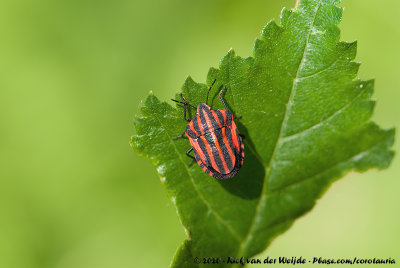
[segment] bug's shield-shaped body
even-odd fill
[[[235,123],[233,119],[233,114],[225,110],[212,109],[204,103],[200,103],[197,108],[197,116],[190,121],[186,128],[185,133],[189,139],[190,143],[194,150],[195,159],[202,169],[211,176],[221,179],[226,179],[235,176],[243,163],[244,155],[244,145],[242,139],[239,134]]]

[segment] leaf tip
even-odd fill
[[[139,105],[140,111],[141,109],[142,114],[146,114],[145,110],[150,107],[151,107],[160,103],[159,99],[156,97],[152,91],[149,91],[149,93],[147,97],[144,102],[142,101]]]
[[[281,25],[285,25],[287,23],[288,19],[291,15],[293,11],[288,9],[285,7],[284,7],[281,12],[280,17],[280,21]]]
[[[212,67],[211,67],[208,72],[207,77],[207,83],[210,84],[215,80],[213,79],[218,79],[219,73],[219,69]]]
[[[182,89],[188,88],[195,83],[195,82],[191,76],[189,75],[188,75],[184,82]]]
[[[131,138],[129,142],[129,144],[132,150],[139,155],[142,155],[138,145],[137,138],[139,138],[135,135],[133,136],[131,136]]]
[[[357,52],[357,46],[358,44],[356,40],[352,42],[342,42],[344,41],[339,42],[337,46],[338,46],[339,50],[341,50],[344,57],[345,57],[349,60],[354,60],[356,56]]]
[[[262,30],[261,35],[263,39],[271,39],[269,40],[277,39],[277,38],[279,34],[282,30],[282,28],[278,26],[275,20],[270,20]]]
[[[129,139],[129,144],[133,151],[136,151],[134,145],[134,140],[135,136],[131,136],[130,141]]]
[[[230,56],[233,57],[237,56],[237,55],[233,48],[231,47],[228,52],[226,56]]]

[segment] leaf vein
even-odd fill
[[[302,134],[311,130],[317,128],[323,124],[324,123],[330,120],[347,109],[348,108],[353,104],[357,101],[356,100],[365,92],[363,90],[359,90],[361,91],[349,102],[333,113],[329,116],[318,123],[315,124],[303,130],[296,133],[292,134],[288,136],[283,137],[280,141],[281,143],[295,138],[298,136],[302,135]]]
[[[326,71],[336,64],[336,62],[338,62],[340,58],[335,59],[329,66],[328,66],[310,75],[304,77],[300,77],[296,79],[299,81],[301,81],[318,75]]]
[[[298,181],[296,181],[287,185],[282,188],[272,191],[269,193],[281,192],[286,190],[299,184],[313,179],[318,176],[330,171],[339,166],[342,164],[349,162],[353,160],[361,158],[364,155],[368,153],[368,152],[386,142],[386,140],[383,140],[359,153],[348,158],[340,161],[334,164],[327,168],[326,168],[319,172],[311,176]]]

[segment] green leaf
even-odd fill
[[[177,250],[177,251],[171,264],[171,268],[188,267],[192,267],[197,268],[199,267],[198,263],[199,265],[200,258],[194,259],[191,250],[191,245],[192,241],[190,240],[185,240]]]
[[[241,58],[231,50],[222,60],[218,69],[210,68],[206,84],[218,79],[210,96],[214,108],[223,108],[217,96],[219,88],[224,84],[227,88],[225,98],[231,110],[237,116],[243,116],[238,122],[239,132],[245,135],[246,158],[243,166],[235,178],[224,180],[217,180],[204,173],[198,165],[189,166],[190,160],[184,153],[190,146],[187,139],[171,140],[183,132],[187,123],[183,118],[183,110],[180,104],[175,108],[165,102],[161,102],[151,93],[141,107],[141,116],[135,118],[136,136],[132,137],[131,144],[135,151],[153,162],[184,226],[188,239],[179,250],[171,266],[180,267],[196,266],[190,259],[196,257],[250,257],[264,250],[274,237],[288,229],[296,219],[310,210],[332,182],[338,179],[351,170],[364,171],[370,168],[387,168],[394,154],[390,149],[394,139],[394,130],[382,130],[370,120],[375,105],[371,98],[373,90],[373,81],[362,81],[356,77],[359,64],[353,61],[356,54],[356,43],[339,42],[339,31],[337,26],[341,19],[342,8],[337,7],[339,0],[301,0],[294,10],[283,9],[279,26],[273,21],[269,22],[262,32],[262,37],[255,42],[253,57]],[[194,82],[189,76],[182,88],[182,92],[189,102],[196,105],[205,101],[208,85]],[[190,109],[190,114],[194,116],[194,109]]]

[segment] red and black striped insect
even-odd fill
[[[224,100],[222,95],[226,89],[225,85],[218,95],[226,110],[213,109],[207,104],[209,94],[216,80],[214,80],[208,91],[207,96],[206,103],[200,103],[197,107],[196,117],[189,119],[186,117],[187,111],[187,106],[195,107],[189,103],[181,93],[180,95],[183,101],[171,100],[184,105],[184,119],[189,122],[183,134],[172,139],[182,138],[186,134],[192,147],[186,153],[186,155],[197,161],[198,165],[210,176],[220,179],[232,178],[236,175],[243,163],[244,157],[244,146],[242,137],[238,132],[233,115],[229,110]],[[190,155],[190,151],[194,151],[194,157]]]

